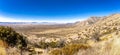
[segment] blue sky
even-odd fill
[[[0,21],[5,22],[13,22],[11,21],[16,22],[26,21],[33,22],[72,22],[76,21],[83,20],[91,16],[101,16],[108,15],[116,13],[120,13],[120,0],[0,0]]]

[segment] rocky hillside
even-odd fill
[[[89,19],[81,22],[76,23],[78,24],[76,25],[80,27],[78,28],[77,26],[77,29],[72,29],[75,30],[78,32],[74,33],[67,34],[68,37],[64,38],[66,39],[64,40],[68,42],[65,42],[70,44],[71,43],[72,45],[76,43],[79,44],[81,43],[86,44],[91,46],[91,48],[87,49],[87,50],[78,48],[80,50],[78,51],[80,52],[76,51],[77,52],[79,53],[75,53],[74,51],[76,50],[77,48],[77,47],[75,47],[76,49],[75,49],[72,47],[68,47],[67,49],[71,48],[70,49],[70,51],[60,52],[65,50],[60,49],[60,50],[58,49],[53,51],[53,54],[55,55],[59,54],[57,55],[61,54],[59,53],[73,55],[73,53],[76,55],[118,55],[120,54],[118,50],[120,49],[120,45],[119,47],[120,41],[119,42],[120,36],[120,14],[114,14],[103,18],[101,18],[97,20],[92,18],[93,19]],[[78,31],[76,30],[80,30]],[[82,48],[84,48],[83,46]],[[68,52],[70,53],[67,53]]]
[[[101,40],[99,38],[100,36],[114,32],[119,31],[120,27],[120,14],[116,14],[112,15],[100,20],[92,25],[80,31],[82,32],[79,32],[79,36],[83,37],[82,36],[82,35],[86,38],[96,38],[96,40]]]
[[[80,37],[84,36],[85,37],[80,39],[87,39],[86,42],[86,43],[91,44],[93,44],[90,46],[94,46],[92,48],[85,51],[81,50],[75,55],[119,55],[120,53],[119,54],[120,45],[119,47],[120,41],[120,14],[115,14],[111,15],[97,22],[91,26],[87,28],[86,28],[80,32],[79,31],[79,35]],[[96,54],[99,53],[101,54]],[[94,45],[93,43],[94,41]],[[100,49],[97,49],[98,48]]]
[[[79,21],[75,23],[75,25],[80,27],[90,25],[95,23],[104,17],[91,17],[86,20],[84,21]]]

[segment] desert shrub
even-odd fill
[[[47,44],[49,45],[48,46],[52,48],[54,48],[58,47],[58,44],[60,43],[55,42],[51,42]]]
[[[86,48],[91,47],[86,44],[72,44],[67,46],[66,46],[63,48],[62,49],[63,54],[66,55],[72,55],[78,51],[80,50],[78,49],[88,49]]]
[[[48,43],[42,42],[40,42],[39,45],[39,47],[44,49],[47,48],[48,48]]]
[[[58,42],[42,42],[42,40],[39,44],[39,47],[45,49],[49,47],[54,48],[59,48],[64,46],[64,43]]]
[[[52,51],[51,51],[50,55],[62,55],[62,51],[60,49],[56,49]]]
[[[90,48],[90,46],[86,44],[69,44],[71,45],[67,45],[59,50],[60,49],[51,51],[51,53],[49,54],[54,55],[73,55],[81,49],[85,49]]]
[[[13,28],[8,27],[0,26],[0,39],[6,42],[9,46],[14,47],[14,46],[25,47],[27,46],[25,37],[21,35],[12,29]]]

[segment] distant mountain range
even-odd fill
[[[0,25],[71,25],[80,27],[94,24],[95,23],[108,17],[106,16],[100,17],[95,16],[88,18],[88,19],[83,21],[79,21],[79,20],[74,23],[64,23],[50,22],[0,22]],[[117,14],[112,14],[115,15]],[[112,15],[111,14],[111,16],[112,16]]]
[[[90,17],[88,20],[75,22],[76,23],[63,23],[51,22],[0,22],[0,25],[25,25],[29,24],[36,25],[40,24],[41,25],[51,25],[60,24],[73,25],[73,24],[80,25],[81,24],[83,26],[88,24],[93,23],[99,20],[99,18],[102,18],[100,17]]]
[[[57,24],[59,23],[51,22],[0,22],[0,25],[10,25],[19,24],[23,25],[21,24],[37,24],[46,25],[50,25]]]

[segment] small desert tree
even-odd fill
[[[13,47],[17,47],[21,49],[21,53],[22,53],[22,49],[27,46],[26,40],[24,36],[21,35],[15,31],[11,28],[10,27],[0,26],[0,39],[7,43],[9,47],[10,46]]]
[[[24,36],[21,35],[12,29],[13,28],[8,27],[0,26],[0,39],[6,42],[9,46],[13,47],[19,45],[23,46],[21,47],[26,47],[27,46],[26,41],[24,37]]]
[[[20,46],[20,49],[22,47],[26,47],[27,46],[25,37],[21,35],[12,29],[13,28],[8,27],[0,26],[0,39],[6,42],[9,46],[13,47],[16,46]]]

